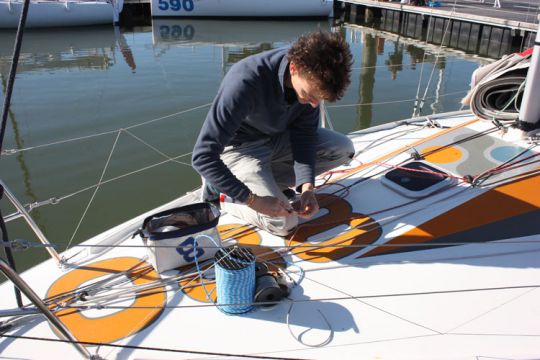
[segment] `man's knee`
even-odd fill
[[[344,157],[345,158],[349,160],[353,158],[355,153],[355,149],[352,140],[348,137],[344,135],[343,138],[344,138],[342,148],[343,153]]]
[[[355,151],[354,146],[350,138],[345,135],[332,130],[324,129],[319,129],[319,137],[321,140],[317,153],[318,158],[322,158],[328,161],[337,161],[342,160],[345,162],[351,159],[354,155]]]
[[[265,230],[272,234],[279,236],[285,236],[292,232],[296,228],[298,224],[298,217],[295,215],[291,215],[284,217],[269,217],[265,216],[262,218]]]

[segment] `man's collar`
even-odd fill
[[[296,92],[291,88],[287,86],[288,79],[290,78],[289,65],[288,55],[286,55],[282,58],[279,70],[279,79],[282,91],[283,91],[283,98],[286,103],[290,105],[297,101]]]
[[[285,54],[281,60],[281,61],[278,72],[279,80],[281,88],[284,94],[285,94],[286,84],[286,74],[288,73],[289,69],[289,62],[287,53],[285,53]]]

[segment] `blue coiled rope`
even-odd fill
[[[204,284],[202,273],[199,265],[197,256],[195,251],[195,264],[201,280],[202,287],[206,295],[208,300],[215,304],[220,311],[230,315],[245,313],[252,310],[256,283],[256,267],[255,256],[249,248],[235,247],[229,248],[222,248],[214,255],[217,298],[217,304],[213,301]],[[196,249],[197,242],[197,238],[202,237],[208,238],[217,245],[216,240],[206,235],[198,235],[193,242]]]
[[[217,296],[217,304],[219,309],[228,314],[239,314],[248,312],[253,309],[253,302],[255,291],[255,258],[252,252],[246,248],[238,247],[228,252],[221,250],[216,253],[215,258],[216,262],[215,269]]]

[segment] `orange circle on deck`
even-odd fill
[[[381,236],[382,232],[380,224],[369,216],[353,212],[352,207],[346,200],[335,195],[327,194],[316,194],[321,209],[326,209],[329,213],[310,220],[298,226],[296,230],[287,237],[288,245],[292,254],[310,262],[325,262],[336,261],[353,254],[363,248],[362,245],[372,244]],[[337,231],[336,236],[331,236],[324,241],[310,242],[310,238],[314,237],[340,226],[348,226],[348,231]]]
[[[455,147],[451,146],[447,147],[437,146],[431,146],[423,149],[421,153],[429,162],[436,163],[449,163],[457,161],[462,158],[463,154],[462,151]]]
[[[220,234],[221,239],[226,240],[231,239],[235,239],[239,244],[246,245],[259,245],[262,241],[257,229],[252,226],[237,224],[226,224],[224,225],[219,225],[218,230]]]
[[[133,303],[125,309],[100,317],[89,318],[83,314],[84,310],[73,308],[61,309],[55,313],[65,326],[70,330],[77,340],[82,341],[102,343],[110,343],[134,334],[143,329],[156,320],[163,310],[166,300],[165,287],[160,287],[134,295]],[[135,285],[147,284],[161,278],[153,269],[148,270],[148,263],[132,257],[118,257],[97,262],[82,266],[64,275],[51,285],[47,293],[47,298],[53,298],[75,290],[83,284],[90,281],[104,276],[117,274],[129,271],[129,280]],[[63,299],[57,302],[67,302],[70,299]]]

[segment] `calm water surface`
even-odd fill
[[[278,21],[154,20],[153,26],[133,30],[115,29],[109,26],[62,30],[28,30],[25,34],[4,147],[18,152],[0,157],[1,178],[24,205],[54,198],[60,199],[57,205],[45,205],[32,210],[32,216],[52,243],[62,250],[70,243],[76,244],[119,223],[182,195],[200,185],[200,179],[190,165],[190,153],[206,113],[223,76],[234,63],[251,54],[290,44],[300,34],[320,28],[330,30],[330,23],[323,21]],[[459,100],[468,90],[471,72],[488,60],[365,28],[345,26],[333,29],[344,33],[355,55],[351,86],[342,100],[327,107],[335,129],[344,133],[412,116],[415,95],[428,96],[422,114],[456,110],[460,108]],[[0,73],[4,95],[15,32],[0,31]],[[19,271],[48,257],[44,249],[35,248],[16,253]],[[8,224],[10,238],[36,241],[20,219]],[[3,200],[1,209],[5,215],[13,211]],[[95,193],[100,178],[103,183]]]

